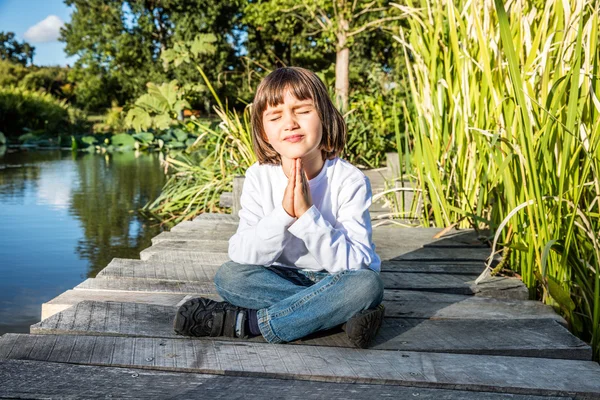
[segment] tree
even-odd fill
[[[269,1],[261,1],[257,2],[250,0],[245,8],[242,25],[247,37],[243,44],[248,56],[258,65],[263,65],[271,69],[291,65],[299,65],[312,70],[319,71],[328,68],[335,60],[334,55],[316,42],[315,38],[310,35],[304,20],[295,14],[283,12],[279,9],[280,3]]]
[[[268,26],[272,20],[276,21],[285,19],[284,15],[304,26],[304,34],[315,46],[320,45],[335,52],[335,92],[338,105],[342,110],[346,110],[348,106],[350,49],[357,38],[405,17],[396,12],[402,8],[390,8],[388,0],[374,0],[369,2],[354,0],[300,0],[269,0],[251,3],[247,8],[247,12],[255,15],[254,22],[262,26]]]
[[[15,34],[12,32],[0,32],[0,59],[21,64],[25,66],[29,63],[32,65],[35,48],[28,43],[24,41],[20,44],[15,38]]]
[[[233,29],[238,18],[241,0],[222,2],[218,0],[117,0],[109,2],[102,0],[65,0],[67,5],[74,7],[71,20],[61,32],[61,40],[66,43],[66,54],[79,56],[72,70],[72,74],[80,82],[94,82],[94,86],[76,87],[77,102],[85,106],[88,99],[97,99],[96,108],[101,102],[107,107],[113,99],[122,105],[144,94],[147,82],[162,83],[176,79],[181,83],[199,79],[196,69],[190,65],[183,65],[179,68],[166,71],[160,56],[161,52],[171,47],[176,42],[193,40],[198,34],[213,33],[217,36],[215,56],[201,58],[202,67],[213,81],[217,82],[221,72],[229,70],[236,62],[233,46],[230,42],[234,34]]]

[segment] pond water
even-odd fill
[[[158,154],[142,154],[137,157],[133,152],[107,155],[72,153],[68,151],[51,150],[7,153],[0,157],[0,334],[8,332],[29,332],[29,326],[40,321],[41,304],[72,288],[88,278],[93,277],[115,257],[139,259],[139,252],[151,244],[151,238],[162,231],[157,222],[146,218],[138,212],[141,207],[159,194],[165,180]]]

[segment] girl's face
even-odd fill
[[[322,136],[322,125],[315,106],[313,100],[297,100],[290,92],[286,91],[283,103],[275,107],[268,106],[263,113],[263,125],[267,141],[282,158],[282,164],[289,165],[289,161],[299,158],[309,162],[315,157],[321,158],[321,152],[319,148]]]

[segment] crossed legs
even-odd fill
[[[262,334],[268,342],[275,343],[289,342],[317,331],[331,328],[344,323],[361,311],[374,308],[381,303],[383,296],[383,285],[378,273],[368,269],[343,271],[332,275],[324,272],[307,272],[287,268],[240,264],[230,261],[221,266],[214,279],[218,293],[228,302],[236,306],[257,310],[258,322]]]

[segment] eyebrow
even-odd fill
[[[309,107],[314,107],[314,102],[310,100],[307,100],[302,103],[297,104],[292,107],[293,110],[304,107],[311,106]],[[265,112],[264,116],[267,116],[272,114],[281,113],[281,110],[277,109],[272,109],[269,111]]]

